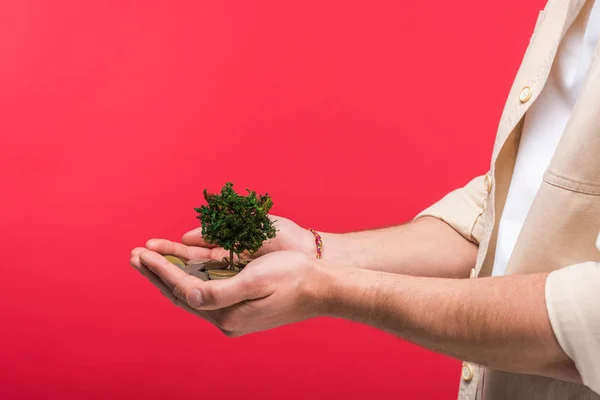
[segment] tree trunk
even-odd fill
[[[229,269],[229,270],[234,271],[234,263],[233,261],[234,253],[233,249],[230,249]]]

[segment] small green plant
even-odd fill
[[[261,248],[263,242],[276,237],[276,230],[268,215],[273,203],[269,195],[258,195],[253,191],[248,190],[248,196],[238,195],[233,189],[233,183],[227,182],[219,194],[209,194],[205,188],[203,193],[207,204],[194,210],[200,214],[196,217],[201,221],[203,238],[206,242],[223,248],[230,251],[229,264],[229,270],[239,270],[234,263],[234,253],[240,258],[242,253],[247,252],[251,255]]]

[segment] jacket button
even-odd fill
[[[492,186],[491,176],[488,174],[486,174],[484,178],[484,188],[487,193],[490,193]]]
[[[464,381],[469,382],[473,379],[473,370],[469,363],[463,363],[461,373],[462,377]]]
[[[519,95],[519,99],[521,103],[525,103],[529,101],[531,99],[533,92],[530,86],[525,86],[521,91]]]

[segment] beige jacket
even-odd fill
[[[600,80],[599,43],[586,82],[522,229],[507,268],[507,274],[525,274],[545,271],[551,272],[546,285],[546,304],[552,327],[562,348],[573,359],[585,385],[577,385],[546,378],[506,373],[464,362],[459,399],[511,400],[552,399],[600,399],[600,377],[600,252],[596,247],[600,226]],[[500,123],[493,151],[489,173],[474,179],[464,187],[450,193],[418,216],[428,215],[444,220],[466,238],[479,245],[479,253],[472,277],[491,276],[499,222],[503,210],[514,165],[525,114],[545,86],[560,40],[584,5],[585,0],[550,0],[540,15],[528,48],[509,95]]]

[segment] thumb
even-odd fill
[[[259,299],[268,295],[264,289],[265,286],[260,284],[256,279],[249,279],[250,275],[240,274],[227,279],[206,281],[201,283],[189,291],[186,295],[186,301],[192,307],[199,310],[213,310],[225,308],[245,301]]]

